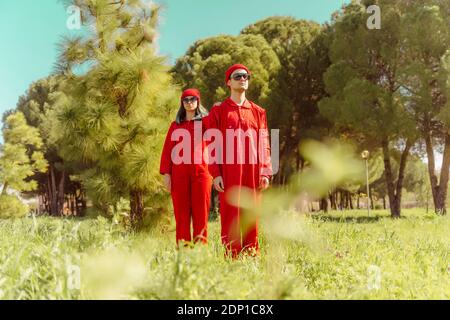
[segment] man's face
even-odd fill
[[[250,76],[245,69],[237,69],[232,73],[230,78],[228,81],[228,86],[232,89],[230,90],[239,91],[245,91],[248,89],[249,81]]]

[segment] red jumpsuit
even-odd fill
[[[228,198],[229,190],[233,188],[233,195],[238,197],[234,201],[239,204],[242,187],[246,187],[250,193],[256,207],[260,199],[259,185],[261,176],[271,177],[272,171],[270,157],[270,147],[267,130],[266,110],[247,100],[240,107],[229,98],[219,106],[213,106],[207,118],[207,128],[219,129],[223,136],[222,164],[214,163],[209,163],[209,171],[213,177],[222,176],[224,183],[225,192],[219,193],[221,224],[221,237],[228,253],[235,257],[242,251],[249,251],[255,253],[259,252],[258,235],[258,219],[246,219],[246,214],[244,210],[229,203]],[[238,161],[237,153],[239,149],[237,142],[238,138],[234,136],[234,151],[229,147],[231,140],[227,141],[226,134],[227,130],[242,129],[245,133],[246,129],[252,129],[256,132],[265,129],[266,134],[256,141],[256,150],[251,148],[248,138],[245,142],[245,152],[239,151],[245,155],[245,161]],[[250,161],[250,156],[257,156],[256,161]],[[227,161],[232,159],[235,161]]]
[[[194,144],[194,122],[199,126],[203,120],[192,120],[190,121],[182,121],[179,125],[174,121],[170,127],[166,137],[161,158],[160,169],[160,174],[171,174],[171,193],[173,204],[176,223],[176,237],[177,245],[181,240],[188,241],[192,241],[191,230],[191,216],[193,227],[193,237],[194,241],[207,242],[207,224],[210,206],[210,198],[212,179],[208,171],[207,164],[202,155],[205,149],[205,143],[201,137],[201,130],[197,140]],[[182,138],[173,137],[177,141],[172,141],[172,133],[181,131],[176,129],[186,130],[189,134],[191,150],[191,158],[189,163],[178,163],[185,153],[181,150],[172,157],[172,152],[178,143],[182,141]],[[194,152],[201,152],[200,161],[194,162]]]

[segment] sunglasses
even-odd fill
[[[184,98],[182,101],[186,103],[192,103],[198,100],[196,97],[192,97],[190,98]]]
[[[238,81],[242,79],[246,80],[250,80],[251,76],[250,74],[246,73],[237,73],[233,75],[232,74],[232,79],[236,80]]]

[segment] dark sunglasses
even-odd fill
[[[192,103],[198,100],[198,98],[196,97],[193,97],[189,98],[184,98],[182,101],[186,103]]]
[[[232,79],[237,80],[237,81],[241,80],[241,78],[245,80],[250,80],[251,76],[250,74],[246,73],[237,73],[233,75],[232,74]]]

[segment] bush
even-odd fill
[[[149,231],[155,229],[161,231],[169,230],[173,215],[173,209],[170,194],[162,190],[158,190],[144,198],[144,215],[143,220],[142,231]]]
[[[27,215],[30,209],[28,205],[24,204],[18,197],[11,195],[0,195],[0,218],[18,218]]]

